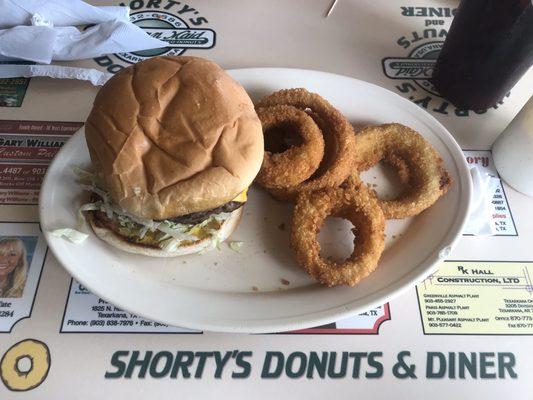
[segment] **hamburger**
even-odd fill
[[[175,256],[201,252],[213,248],[226,239],[237,228],[247,196],[247,190],[260,169],[263,158],[263,138],[261,124],[255,112],[253,104],[243,87],[213,62],[198,57],[156,57],[120,71],[103,86],[97,95],[85,126],[85,134],[94,172],[81,172],[84,186],[92,191],[91,202],[81,207],[97,237],[126,252],[162,257]]]

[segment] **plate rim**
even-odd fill
[[[448,242],[443,248],[430,254],[399,279],[373,293],[346,304],[338,305],[329,309],[300,315],[296,318],[284,317],[266,320],[248,321],[244,324],[221,324],[219,320],[214,324],[195,321],[191,324],[187,321],[178,322],[179,317],[171,321],[159,318],[154,320],[170,325],[202,331],[236,333],[263,333],[292,331],[333,322],[389,302],[422,281],[428,275],[435,271],[438,265],[462,238],[462,232],[469,214],[473,189],[466,161],[462,155],[462,150],[453,136],[433,115],[401,96],[381,86],[352,77],[323,71],[295,68],[260,67],[231,69],[226,71],[235,79],[234,74],[289,73],[298,73],[327,75],[332,79],[349,79],[378,91],[383,91],[418,117],[422,122],[431,124],[440,129],[437,136],[441,140],[447,139],[444,143],[448,149],[458,171],[461,192],[458,197],[462,200],[456,210],[455,218],[439,243]],[[124,310],[154,321],[153,317],[133,309],[119,301],[109,301],[109,296],[101,294],[99,288],[87,285],[74,269],[63,263],[53,244],[55,239],[48,231],[43,231],[43,235],[56,260],[72,277],[89,289],[92,293]],[[42,225],[44,211],[43,204],[47,192],[44,188],[50,186],[50,171],[58,158],[56,155],[50,164],[43,180],[39,197],[39,221]],[[67,151],[74,145],[74,137],[84,136],[84,124],[67,142],[59,152]],[[363,299],[367,299],[364,306],[358,305]],[[428,266],[420,270],[421,265]]]

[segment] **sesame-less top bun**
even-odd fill
[[[113,201],[132,214],[145,218],[164,219],[212,209],[230,201],[249,186],[259,171],[263,158],[263,138],[261,124],[254,110],[253,104],[243,87],[213,62],[195,57],[156,57],[125,69],[114,76],[103,86],[97,95],[85,126],[86,139],[94,168],[102,178]]]

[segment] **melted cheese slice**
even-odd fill
[[[232,200],[232,201],[244,203],[247,201],[247,193],[248,189],[246,189],[242,192]]]

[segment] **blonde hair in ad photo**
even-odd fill
[[[22,297],[23,291],[26,283],[28,268],[27,255],[25,245],[21,239],[12,237],[8,237],[0,239],[0,298],[17,298]],[[6,276],[2,272],[3,269],[8,271]],[[9,258],[13,258],[17,256],[16,260],[9,260]],[[11,263],[15,264],[13,269]]]

